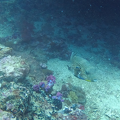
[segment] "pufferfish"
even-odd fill
[[[81,68],[78,66],[77,66],[72,70],[72,67],[68,66],[67,65],[68,69],[68,70],[72,71],[73,71],[74,76],[80,79],[84,80],[88,82],[95,82],[97,80],[92,80],[86,79],[81,76]]]

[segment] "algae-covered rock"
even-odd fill
[[[1,59],[0,60],[0,72],[2,72],[2,80],[11,81],[15,81],[22,80],[22,78],[23,78],[27,75],[29,71],[29,66],[25,63],[25,59],[24,61],[21,57],[10,56],[10,55]]]
[[[86,101],[86,97],[85,93],[81,87],[79,87],[73,86],[73,85],[69,83],[70,84],[64,84],[62,87],[61,92],[63,96],[63,98],[66,98],[65,103],[68,105],[75,103],[79,103],[80,104],[85,105]]]
[[[12,52],[12,48],[8,47],[5,46],[0,44],[0,58],[1,58],[11,53]]]
[[[86,103],[86,97],[84,91],[82,89],[81,90],[77,86],[76,89],[73,89],[73,90],[69,92],[68,97],[71,103],[79,103],[79,104],[83,104],[84,105]],[[74,87],[75,88],[75,87]]]
[[[78,101],[78,97],[74,91],[70,91],[69,95],[68,96],[70,99],[72,103],[77,103]]]

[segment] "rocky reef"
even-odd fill
[[[84,112],[84,106],[86,101],[85,99],[85,95],[82,89],[75,88],[74,86],[64,84],[59,92],[52,87],[56,85],[57,79],[53,74],[53,72],[52,71],[50,75],[43,72],[43,70],[47,70],[47,67],[44,68],[39,65],[39,69],[43,75],[43,80],[40,80],[38,84],[34,84],[34,79],[31,79],[31,75],[35,73],[36,72],[32,72],[32,67],[29,66],[32,66],[28,64],[25,59],[22,59],[21,56],[14,56],[11,54],[7,54],[3,53],[3,55],[0,60],[0,112],[0,116],[2,120],[6,119],[11,120],[15,120],[13,119],[20,120],[39,120],[37,119],[46,120],[62,120],[66,119],[72,120],[76,119],[77,120],[87,120],[87,117]],[[35,70],[35,66],[33,67]],[[67,106],[64,105],[66,104]]]

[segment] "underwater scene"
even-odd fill
[[[0,120],[120,120],[120,11],[120,0],[0,0]]]

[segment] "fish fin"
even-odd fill
[[[91,80],[85,79],[85,81],[90,82],[94,82]]]

